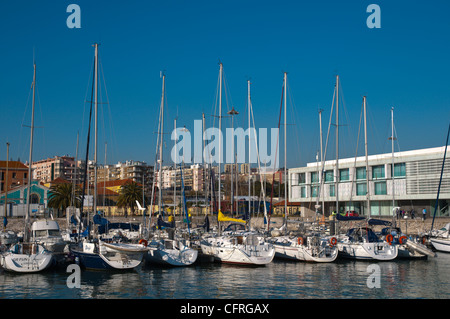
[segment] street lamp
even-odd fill
[[[234,208],[233,191],[233,172],[235,164],[234,150],[234,146],[233,148],[233,162],[231,168],[231,215],[233,215]],[[234,131],[234,115],[240,114],[233,108],[235,107],[232,107],[232,108],[227,114],[231,115],[232,123],[232,128]],[[234,145],[234,143],[232,144]]]

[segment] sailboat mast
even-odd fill
[[[394,107],[392,107],[391,110],[391,140],[392,158],[392,182],[392,200],[393,210],[395,206],[395,197],[394,178],[394,115],[393,110],[394,112]]]
[[[324,180],[323,171],[323,163],[324,165],[323,158],[323,147],[322,120],[322,109],[320,109],[319,112],[319,120],[320,140],[320,155],[321,167],[321,171],[319,175],[321,178],[321,188],[320,192],[323,192],[323,178]],[[324,216],[325,212],[325,206],[324,197],[322,194],[322,213]],[[320,196],[320,193],[317,195]]]
[[[159,155],[159,177],[158,175],[159,183],[159,187],[158,192],[159,190],[158,207],[159,211],[161,214],[162,197],[161,199],[162,193],[162,174],[163,152],[163,138],[164,116],[164,106],[165,84],[165,74],[163,74],[162,77],[162,87],[161,108],[161,114],[160,135],[160,143],[159,148],[160,146]]]
[[[336,206],[336,212],[338,215],[339,211],[339,195],[338,197],[339,191],[339,75],[337,75],[336,78],[336,179],[335,184]]]
[[[31,174],[32,172],[32,155],[33,149],[34,127],[35,101],[36,75],[36,63],[34,63],[33,68],[33,81],[32,85],[33,89],[32,100],[32,111],[31,120],[30,135],[29,162],[28,172],[27,203],[26,215],[25,224],[25,232],[24,237],[25,235],[24,241],[28,241],[29,235],[28,230],[30,215],[31,184],[32,178]]]
[[[287,172],[287,144],[286,146],[287,138],[287,107],[287,74],[288,73],[284,72],[284,184],[285,200],[284,204],[285,212],[285,226],[287,223]],[[287,226],[286,229],[287,231]]]
[[[176,132],[177,126],[177,120],[175,117],[174,122],[174,128],[175,136],[174,145],[176,153],[174,163],[174,180],[173,199],[173,217],[175,218],[176,199],[176,170],[177,170],[176,166],[177,162],[176,157],[178,155],[177,144],[177,130]],[[181,212],[180,215],[181,217]],[[181,164],[180,165],[181,167]],[[181,172],[181,169],[180,170]]]
[[[371,212],[370,203],[370,199],[369,178],[369,172],[368,157],[368,153],[367,132],[367,126],[366,105],[366,96],[364,96],[363,99],[364,120],[365,140],[365,152],[366,172],[366,192],[367,202],[368,216],[370,219]]]
[[[251,105],[250,84],[250,80],[248,80],[248,124],[249,140],[248,149],[249,153],[248,160],[249,158],[248,165],[248,211],[250,217],[251,197],[251,140],[252,136],[251,125]]]
[[[221,127],[222,123],[222,84],[223,70],[223,66],[221,62],[220,64],[219,81],[219,168],[218,175],[219,173],[218,184],[218,210],[221,211],[221,175],[222,147],[222,132]]]
[[[94,216],[97,211],[97,177],[98,179],[97,170],[97,162],[98,140],[98,44],[96,43],[94,44],[95,50],[95,57],[94,80],[94,120],[95,118],[94,129],[95,132],[94,137],[94,192],[93,211]]]

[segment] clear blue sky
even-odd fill
[[[160,71],[165,69],[167,94],[166,133],[172,130],[174,117],[178,116],[178,125],[192,129],[194,121],[206,112],[208,125],[212,123],[220,59],[223,64],[226,79],[228,104],[224,101],[224,112],[233,105],[240,113],[235,119],[235,125],[247,128],[247,79],[251,78],[256,127],[277,127],[284,70],[288,72],[289,92],[288,115],[288,167],[299,166],[314,160],[319,147],[318,108],[323,109],[324,137],[327,131],[336,74],[340,76],[342,95],[340,114],[341,134],[340,148],[341,156],[354,156],[363,95],[367,95],[369,118],[369,153],[390,152],[390,109],[394,106],[394,118],[398,141],[396,150],[406,150],[444,145],[450,116],[450,4],[447,0],[419,1],[344,0],[338,1],[263,1],[259,0],[203,1],[89,1],[85,0],[57,1],[52,0],[26,1],[0,1],[0,119],[0,159],[6,159],[6,142],[10,143],[10,158],[28,160],[29,130],[31,106],[30,85],[32,81],[33,55],[37,64],[37,97],[35,124],[34,160],[66,154],[75,156],[77,131],[80,135],[79,157],[85,157],[87,118],[89,93],[94,51],[91,44],[100,43],[100,57],[107,93],[102,89],[103,101],[99,126],[99,163],[104,162],[104,142],[108,143],[107,162],[138,160],[153,164],[161,89]],[[68,29],[66,7],[73,2],[81,7],[81,29]],[[373,2],[381,7],[381,29],[368,29],[366,7]],[[334,157],[334,129],[328,151]],[[166,138],[165,154],[170,151],[173,142]],[[359,154],[364,154],[361,142]],[[223,125],[230,125],[228,118]]]

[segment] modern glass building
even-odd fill
[[[422,217],[422,210],[426,208],[427,216],[433,215],[435,207],[443,162],[445,147],[432,148],[384,154],[365,156],[335,160],[325,161],[323,165],[323,174],[321,174],[322,163],[318,162],[308,163],[306,167],[295,168],[289,169],[289,201],[301,203],[301,216],[313,215],[317,209],[323,211],[327,217],[338,207],[339,212],[355,211],[360,215],[369,216],[392,216],[394,207],[398,207],[408,213],[414,209],[416,217]],[[447,152],[442,179],[436,216],[449,216],[450,190],[450,160]]]

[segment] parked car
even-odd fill
[[[356,217],[360,215],[355,211],[347,211],[345,215],[345,216],[349,217],[350,216]]]

